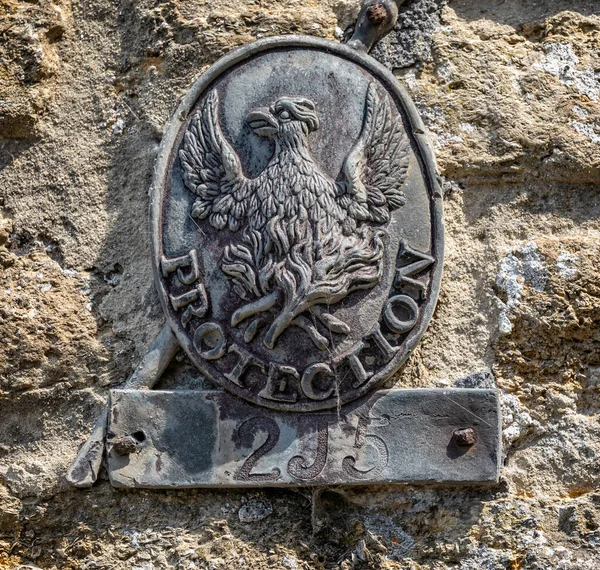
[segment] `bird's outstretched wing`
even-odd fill
[[[186,187],[198,197],[193,204],[191,213],[193,217],[201,219],[208,218],[211,225],[217,229],[228,227],[231,231],[238,231],[245,216],[247,208],[248,180],[244,177],[240,161],[234,150],[226,139],[219,124],[218,113],[219,102],[217,93],[214,89],[207,96],[200,111],[195,114],[184,136],[184,141],[179,155],[183,169],[183,176]]]
[[[406,179],[409,161],[409,143],[400,118],[393,118],[388,95],[379,93],[373,82],[368,87],[365,105],[365,114],[362,129],[358,140],[346,158],[337,181],[338,202],[356,222],[369,221],[384,223],[390,220],[390,212],[405,204],[405,198],[401,189]]]

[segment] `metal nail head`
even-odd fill
[[[384,5],[380,4],[374,4],[368,8],[367,13],[367,17],[372,24],[376,25],[380,25],[386,20],[388,16],[387,11]]]
[[[453,433],[453,437],[455,442],[457,446],[464,447],[468,447],[474,445],[477,441],[478,437],[477,432],[471,427],[467,428],[456,429]]]

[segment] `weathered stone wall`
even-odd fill
[[[195,78],[227,50],[265,35],[302,33],[331,38],[342,36],[359,10],[356,0],[79,0],[2,0],[0,18],[0,568],[162,569],[366,568],[479,569],[596,569],[600,567],[600,9],[597,0],[413,0],[403,9],[398,27],[373,52],[407,87],[429,127],[445,184],[446,270],[438,308],[428,332],[397,380],[399,386],[448,386],[475,370],[492,369],[503,395],[505,458],[501,484],[493,488],[388,488],[332,489],[314,496],[310,490],[138,492],[114,491],[105,480],[90,490],[71,490],[62,478],[106,399],[108,389],[126,379],[164,322],[150,268],[147,195],[155,153],[170,114]]]

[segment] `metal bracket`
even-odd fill
[[[498,481],[501,455],[500,409],[497,389],[392,389],[378,391],[344,406],[339,412],[286,413],[262,410],[224,392],[184,390],[166,391],[115,390],[111,392],[107,449],[109,478],[114,487],[161,488],[401,483],[422,484],[442,483],[467,484],[493,484]]]
[[[80,450],[66,476],[67,481],[73,486],[82,488],[90,487],[96,482],[102,463],[104,453],[108,415],[108,409],[105,409],[102,414],[97,420],[90,435]],[[165,325],[140,363],[128,381],[123,385],[123,389],[138,389],[143,388],[150,389],[158,380],[178,350],[180,346],[169,325]]]
[[[501,455],[500,413],[497,389],[459,389],[381,390],[344,407],[343,413],[283,414],[260,410],[224,392],[206,391],[150,391],[181,346],[169,326],[165,325],[138,367],[122,389],[112,391],[109,405],[98,420],[67,474],[67,481],[77,488],[91,487],[97,480],[106,447],[110,482],[117,487],[155,487],[269,486],[371,483],[494,483],[498,481]],[[255,437],[262,430],[268,439],[254,451]],[[256,473],[255,466],[259,458],[263,472]]]
[[[365,0],[359,13],[353,34],[347,45],[360,51],[369,52],[376,43],[393,29],[398,19],[399,6],[403,4],[405,0]]]

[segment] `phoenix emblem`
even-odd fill
[[[249,343],[264,326],[263,344],[271,350],[283,332],[292,325],[304,330],[319,349],[326,350],[334,333],[349,334],[349,325],[330,313],[330,307],[357,290],[374,288],[382,277],[385,229],[393,211],[406,203],[401,189],[407,177],[409,158],[409,143],[400,117],[393,117],[388,93],[380,93],[373,82],[367,91],[362,129],[336,180],[324,173],[311,155],[308,136],[320,127],[315,104],[307,98],[281,97],[268,108],[255,109],[248,114],[247,123],[256,135],[274,140],[274,152],[265,169],[255,178],[246,177],[238,156],[224,135],[219,122],[219,101],[217,91],[211,91],[191,121],[179,153],[186,188],[196,195],[190,214],[197,219],[206,219],[216,229],[239,233],[240,237],[224,249],[220,268],[233,282],[234,289],[244,303],[231,316],[232,327],[248,322],[243,339]]]

